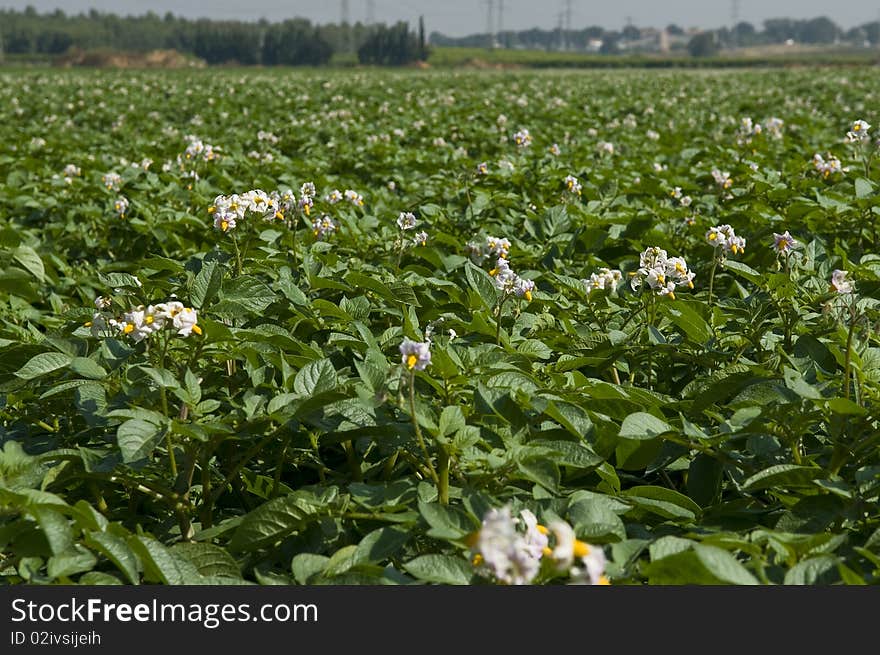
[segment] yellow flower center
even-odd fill
[[[152,315],[145,317],[145,323],[149,325],[150,325],[154,322],[154,318]]]
[[[221,230],[225,232],[226,231],[227,231],[229,226],[229,222],[225,220],[224,220],[222,221],[221,222]]]
[[[414,354],[412,354],[407,357],[407,365],[408,369],[412,370],[418,362],[418,357]]]
[[[203,332],[201,328],[197,325],[193,325],[192,330],[192,331],[198,335],[202,335]]]
[[[532,299],[532,295],[531,291],[526,291],[524,294],[524,296],[527,301],[531,301]]]
[[[573,549],[573,553],[575,557],[585,557],[589,554],[590,550],[588,544],[579,540],[575,540]]]
[[[123,329],[123,333],[127,335],[134,331],[135,327],[132,323],[127,323]]]

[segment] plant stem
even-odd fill
[[[283,442],[273,477],[273,489],[271,494],[273,498],[278,495],[280,488],[280,481],[288,447],[291,439],[291,435],[287,434]]]
[[[425,457],[425,462],[431,477],[439,489],[440,483],[437,473],[434,467],[427,447],[422,435],[417,416],[415,401],[415,372],[413,369],[410,373],[409,383],[410,391],[409,397],[411,417],[416,437],[420,447]]]
[[[857,321],[851,316],[850,324],[847,335],[847,339],[845,352],[844,371],[844,398],[848,400],[850,396],[850,382],[851,360],[851,350],[853,337]]]
[[[648,338],[648,355],[647,386],[649,390],[652,390],[653,376],[653,349],[650,343],[650,327],[654,325],[655,317],[656,299],[653,293],[650,296],[650,312],[646,307],[646,331]]]
[[[713,315],[711,310],[712,308],[713,297],[714,281],[717,267],[718,263],[718,259],[716,255],[713,261],[713,265],[710,274],[708,303],[710,311],[710,322]]]
[[[496,313],[497,313],[496,320],[496,345],[500,345],[501,325],[502,312],[503,306],[506,301],[509,295],[505,293],[500,300],[497,306]]]
[[[449,501],[449,454],[445,446],[441,444],[439,447],[438,468],[438,490],[439,500],[442,505],[447,505]]]
[[[237,241],[237,238],[234,233],[232,236],[232,241],[234,249],[235,259],[235,273],[236,277],[241,275],[242,271],[242,260],[241,255]]]

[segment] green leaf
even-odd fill
[[[331,558],[325,556],[309,553],[300,553],[293,558],[291,566],[294,577],[297,583],[303,585],[311,584],[313,580],[324,572]]]
[[[681,551],[652,562],[644,569],[650,585],[721,585],[725,584],[754,585],[758,582],[751,573],[730,553],[718,547],[696,544],[690,549]]]
[[[629,439],[636,439],[641,440],[652,439],[664,433],[674,431],[670,425],[650,414],[643,412],[637,412],[626,416],[621,426],[618,437]]]
[[[764,277],[761,273],[742,263],[735,260],[727,260],[724,265],[724,269],[729,270],[752,283],[759,286],[763,283]]]
[[[117,441],[125,463],[136,462],[149,457],[164,435],[164,430],[158,425],[139,419],[131,419],[121,424],[117,430]]]
[[[442,410],[438,425],[438,437],[445,437],[451,436],[466,426],[466,419],[460,406],[447,406]]]
[[[39,281],[44,283],[45,279],[45,268],[42,259],[33,248],[22,244],[13,251],[13,259],[19,263]]]
[[[474,530],[478,528],[467,515],[449,506],[436,503],[419,502],[418,507],[421,514],[430,527],[427,533],[431,537],[452,541],[461,539]]]
[[[366,535],[358,545],[353,557],[357,563],[381,563],[400,551],[403,545],[413,537],[412,533],[403,529],[395,527],[384,527],[373,531]]]
[[[214,311],[219,314],[224,315],[259,314],[275,301],[276,297],[273,291],[264,283],[255,277],[245,275],[227,281],[222,285],[221,302],[215,306]]]
[[[189,561],[201,575],[224,578],[241,578],[240,568],[232,556],[224,549],[210,543],[201,543],[186,542],[177,544],[170,549],[172,553]]]
[[[837,566],[840,561],[837,557],[827,554],[823,554],[800,562],[785,573],[784,584],[789,585],[802,585],[829,584],[838,580]]]
[[[677,520],[692,521],[702,514],[700,506],[686,496],[673,490],[662,487],[650,485],[641,485],[626,490],[621,493],[639,508],[668,519]]]
[[[687,488],[688,495],[702,507],[711,506],[720,495],[723,471],[723,465],[714,458],[701,453],[692,460],[688,469]]]
[[[491,276],[482,269],[475,266],[468,261],[465,268],[465,275],[469,285],[477,294],[486,308],[493,308],[497,302],[498,298],[498,291],[495,286]]]
[[[36,355],[17,371],[15,373],[16,376],[25,380],[30,380],[70,365],[72,358],[65,354],[54,352],[48,352]]]
[[[36,506],[30,510],[40,527],[48,542],[53,555],[63,554],[73,546],[73,533],[68,520],[61,512],[46,506]]]
[[[307,363],[296,375],[293,384],[293,388],[296,393],[306,396],[311,396],[334,389],[337,384],[337,378],[335,369],[329,359],[323,359]]]
[[[104,379],[107,375],[107,371],[93,360],[89,358],[81,357],[76,357],[71,360],[69,365],[70,369],[81,377],[95,380]]]
[[[233,535],[229,543],[229,549],[234,552],[243,551],[253,551],[275,543],[296,531],[301,530],[324,511],[324,505],[310,493],[294,492],[293,494],[276,498],[265,503],[247,514]]]
[[[52,578],[68,577],[77,574],[89,571],[94,567],[97,562],[97,558],[88,550],[79,544],[74,544],[72,548],[66,552],[55,555],[48,560],[47,567],[47,573]]]
[[[860,177],[856,179],[854,184],[856,197],[859,199],[863,199],[869,197],[874,194],[874,183],[864,177]]]
[[[452,585],[468,585],[473,574],[472,566],[465,559],[446,555],[430,554],[421,556],[407,563],[404,567],[406,571],[421,581],[432,583]]]
[[[124,539],[110,532],[90,532],[85,535],[85,545],[105,556],[126,576],[130,583],[135,585],[139,584],[139,560]]]
[[[144,567],[144,574],[146,578],[168,585],[192,585],[204,583],[202,579],[194,565],[186,559],[176,555],[155,539],[139,535],[128,538],[128,543],[132,551],[137,554]]]
[[[695,307],[703,307],[701,303],[680,300],[674,303],[666,303],[660,305],[662,311],[676,327],[680,328],[688,338],[699,344],[705,344],[712,336],[712,330]]]
[[[193,307],[197,309],[201,309],[212,302],[217,295],[222,285],[223,271],[223,267],[215,260],[203,261],[200,271],[193,281],[192,287],[190,291],[190,296]]]
[[[787,488],[809,486],[811,482],[823,474],[821,469],[791,464],[779,464],[763,470],[746,479],[743,484],[743,490],[751,492],[776,487]]]

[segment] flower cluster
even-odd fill
[[[588,291],[610,289],[615,289],[622,278],[622,273],[618,270],[601,267],[597,273],[592,273],[588,279],[582,280]]]
[[[841,172],[844,170],[839,159],[831,154],[828,154],[828,160],[824,159],[821,154],[816,153],[812,160],[815,170],[822,174],[823,178],[827,178],[833,174]]]
[[[333,189],[330,193],[325,196],[324,200],[329,204],[333,205],[343,200],[343,196],[341,192],[337,189]]]
[[[412,241],[413,246],[425,246],[428,238],[428,234],[424,231],[420,231],[415,234]]]
[[[659,247],[649,247],[640,256],[640,268],[634,273],[630,283],[632,288],[636,290],[644,283],[659,296],[668,296],[673,299],[675,288],[685,286],[689,288],[693,288],[694,273],[689,271],[686,261],[680,257],[668,257],[667,252]]]
[[[532,139],[528,129],[522,129],[515,133],[513,137],[515,142],[517,146],[523,148],[527,147],[531,145]]]
[[[81,177],[81,168],[73,164],[68,164],[63,168],[62,174],[64,178],[65,183],[70,184],[72,183],[74,177]]]
[[[602,548],[591,546],[577,539],[573,530],[567,523],[557,520],[546,526],[539,524],[536,516],[529,510],[522,510],[518,517],[513,516],[508,506],[498,509],[491,509],[485,515],[472,547],[473,561],[479,573],[506,585],[523,585],[532,583],[541,571],[542,559],[547,558],[558,572],[570,572],[573,582],[596,584],[609,584],[604,574],[606,561]]]
[[[615,147],[612,143],[605,141],[601,141],[597,143],[597,150],[602,154],[613,155],[615,151]]]
[[[855,120],[852,125],[846,136],[848,142],[853,143],[859,143],[870,140],[870,137],[868,133],[871,126],[866,122],[862,120]]]
[[[306,216],[310,215],[311,210],[314,205],[314,199],[316,195],[316,189],[313,182],[306,182],[301,185],[300,193],[299,206],[300,208]]]
[[[766,133],[770,136],[776,139],[781,139],[785,122],[781,119],[776,117],[771,117],[764,122],[763,126]]]
[[[740,145],[751,143],[753,138],[763,133],[763,126],[759,123],[754,123],[750,117],[745,117],[741,119],[737,134],[737,143]]]
[[[130,204],[127,198],[123,196],[119,196],[114,203],[114,211],[122,218],[124,218],[128,209]]]
[[[684,195],[681,188],[676,186],[670,191],[670,195],[673,199],[678,200],[681,206],[685,207],[689,207],[692,203],[692,198],[688,195]]]
[[[488,164],[487,162],[480,162],[476,168],[476,173],[480,175],[487,175],[489,171]]]
[[[564,181],[567,191],[572,194],[581,195],[582,190],[582,186],[577,177],[569,175],[564,178]]]
[[[349,201],[353,206],[360,207],[364,207],[364,200],[363,196],[355,191],[351,190],[345,190],[344,195],[345,199]]]
[[[721,188],[725,190],[729,189],[733,185],[733,181],[728,171],[721,171],[718,169],[712,169],[711,174],[716,184]]]
[[[203,161],[211,161],[219,157],[213,145],[205,143],[200,139],[193,135],[187,135],[184,137],[188,144],[183,153],[182,159],[188,161],[202,160]]]
[[[424,370],[431,364],[430,341],[420,342],[415,342],[405,337],[399,348],[401,355],[401,363],[410,371],[416,370],[420,371]]]
[[[512,294],[518,297],[524,298],[528,301],[532,301],[532,293],[535,289],[535,285],[534,281],[522,278],[511,269],[508,260],[503,257],[499,257],[495,268],[488,272],[492,277],[496,288],[508,295]]]
[[[490,258],[507,258],[511,244],[508,239],[488,236],[483,243],[473,242],[468,243],[468,249],[472,260],[477,264],[481,264]]]
[[[740,254],[744,252],[746,242],[744,238],[736,235],[734,229],[729,224],[723,224],[710,228],[706,235],[706,239],[709,244],[721,249],[725,253]]]
[[[325,214],[315,219],[312,223],[312,232],[316,239],[320,241],[325,239],[337,231],[339,226],[332,218]]]
[[[110,191],[119,191],[122,184],[122,180],[121,176],[114,172],[110,172],[102,176],[102,182],[106,189]]]
[[[238,222],[244,219],[247,214],[255,214],[266,220],[278,219],[283,221],[296,200],[292,190],[267,192],[256,188],[243,194],[233,194],[229,196],[218,195],[208,210],[213,216],[215,228],[225,233],[235,229]]]
[[[91,329],[92,336],[105,336],[109,333],[117,333],[130,337],[134,342],[139,342],[164,329],[174,330],[179,336],[188,337],[192,333],[202,335],[202,329],[197,323],[198,317],[196,309],[186,307],[179,301],[174,300],[147,306],[140,305],[123,314],[121,318],[109,317],[103,312],[110,307],[110,300],[99,296],[95,301],[95,305],[98,310],[94,315],[92,321],[85,325]]]

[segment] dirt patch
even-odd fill
[[[181,53],[175,50],[156,50],[142,53],[132,52],[71,50],[59,57],[53,62],[56,66],[65,67],[85,67],[121,69],[130,68],[175,69],[199,67],[205,67],[204,61]]]

